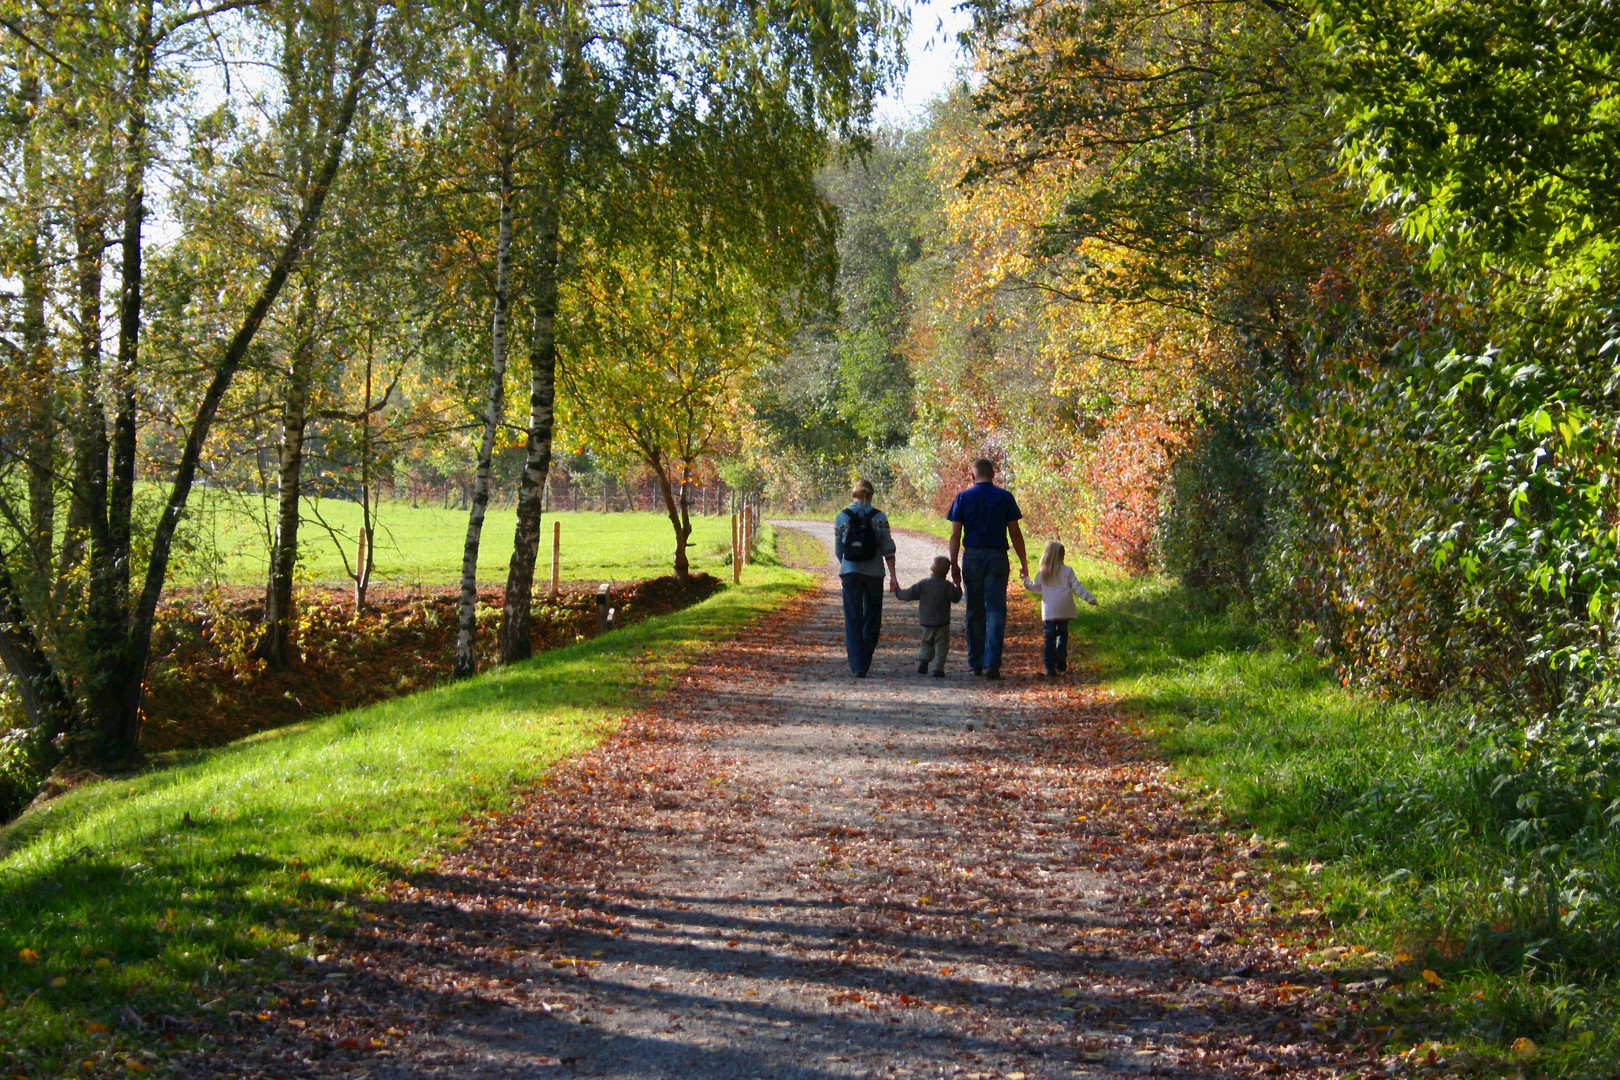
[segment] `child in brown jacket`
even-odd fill
[[[896,599],[904,601],[919,600],[919,620],[923,631],[918,656],[918,674],[932,673],[935,678],[944,678],[944,666],[949,644],[951,605],[962,600],[962,589],[947,578],[952,565],[947,557],[939,556],[932,563],[932,575],[903,590],[896,584],[890,587]]]

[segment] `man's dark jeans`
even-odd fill
[[[1010,565],[1007,551],[994,549],[967,549],[962,552],[962,565],[968,662],[974,671],[988,670],[999,672],[1005,632]]]
[[[1046,673],[1052,675],[1065,672],[1067,665],[1069,619],[1043,620],[1044,640],[1044,662]]]
[[[884,579],[882,575],[845,573],[840,576],[842,581],[846,648],[851,672],[856,675],[865,674],[870,667],[879,638],[881,626],[881,611]]]

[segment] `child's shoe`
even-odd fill
[[[929,666],[927,661],[921,661],[918,665],[917,672],[919,675],[928,674]]]
[[[932,672],[932,677],[937,678],[944,678],[946,673],[942,670]]]

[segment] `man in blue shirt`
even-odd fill
[[[871,506],[874,488],[870,480],[862,479],[853,487],[851,504],[837,515],[834,525],[834,555],[839,560],[844,606],[846,649],[851,673],[860,679],[867,676],[880,635],[885,563],[892,588],[898,588],[895,560],[896,548],[886,516]]]
[[[963,585],[966,602],[967,655],[973,674],[999,680],[1007,610],[1007,590],[1010,571],[1008,552],[1009,542],[1019,558],[1022,576],[1028,577],[1028,562],[1019,520],[1022,514],[1012,494],[994,484],[994,463],[982,457],[973,463],[974,484],[957,495],[946,517],[953,523],[949,544],[953,580]]]

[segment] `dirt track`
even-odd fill
[[[852,680],[844,663],[835,578],[776,619],[715,650],[669,695],[508,815],[478,829],[470,846],[375,909],[371,929],[306,977],[271,988],[270,1007],[226,1039],[201,1071],[233,1076],[554,1076],[755,1078],[1339,1075],[1352,1050],[1313,1026],[1354,999],[1299,970],[1261,893],[1261,867],[1232,838],[1194,829],[1162,787],[1162,766],[1120,730],[1113,710],[1092,688],[1038,678],[1039,625],[1026,605],[1015,605],[1005,680],[995,685],[967,675],[957,634],[947,680],[915,675],[913,609],[892,604],[871,679]],[[902,579],[926,564],[934,542],[906,539]]]

